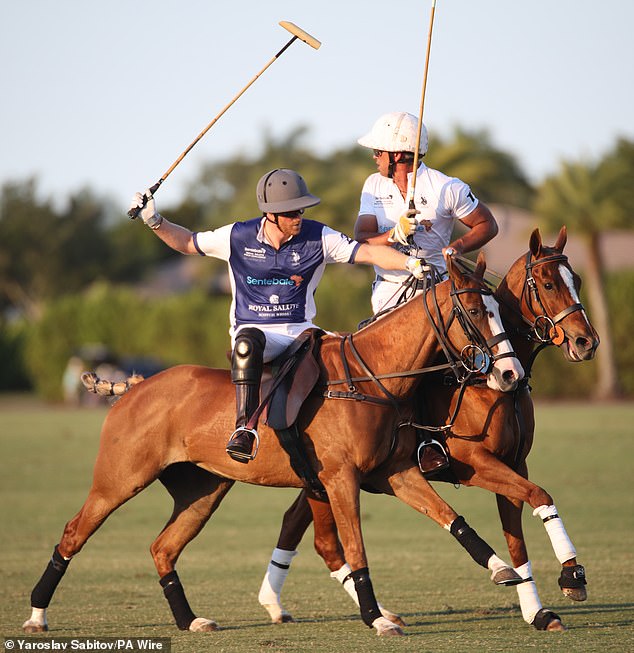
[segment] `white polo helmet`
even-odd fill
[[[391,152],[409,152],[414,153],[416,147],[418,124],[418,117],[405,112],[393,112],[382,115],[374,124],[370,132],[356,141],[364,147]],[[419,154],[424,155],[428,148],[428,136],[426,127],[423,123],[421,130],[421,135],[419,147]]]
[[[304,180],[297,172],[289,169],[274,169],[261,177],[257,184],[256,195],[259,209],[266,213],[281,213],[303,209],[314,206],[320,203],[320,199],[310,193]]]

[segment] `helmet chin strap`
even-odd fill
[[[389,178],[393,178],[395,169],[396,163],[394,159],[394,153],[392,152],[388,152],[389,162],[387,174],[388,179]]]
[[[279,216],[275,214],[272,215],[274,215],[274,219],[270,219],[266,213],[265,216],[266,221],[271,223],[275,225],[279,231],[282,231],[279,225]]]

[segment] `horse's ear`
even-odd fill
[[[556,243],[555,242],[554,249],[561,253],[566,245],[567,239],[567,229],[565,225],[561,227]]]
[[[530,251],[535,258],[537,258],[541,249],[542,245],[542,241],[540,233],[537,227],[531,234],[529,242]]]
[[[486,261],[484,253],[481,250],[478,256],[476,263],[476,267],[474,271],[475,276],[482,278],[484,277],[484,273],[486,269]]]

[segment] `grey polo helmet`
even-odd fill
[[[314,206],[320,203],[320,199],[310,193],[304,180],[297,172],[289,169],[273,169],[260,178],[256,191],[258,207],[264,213],[281,213],[299,210]]]

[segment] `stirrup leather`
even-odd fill
[[[235,429],[230,438],[226,448],[226,453],[231,457],[235,459],[237,458],[243,460],[252,461],[257,455],[260,442],[257,430],[243,426]],[[253,453],[248,454],[230,449],[231,443],[235,435],[240,432],[247,432],[254,436],[255,442]]]

